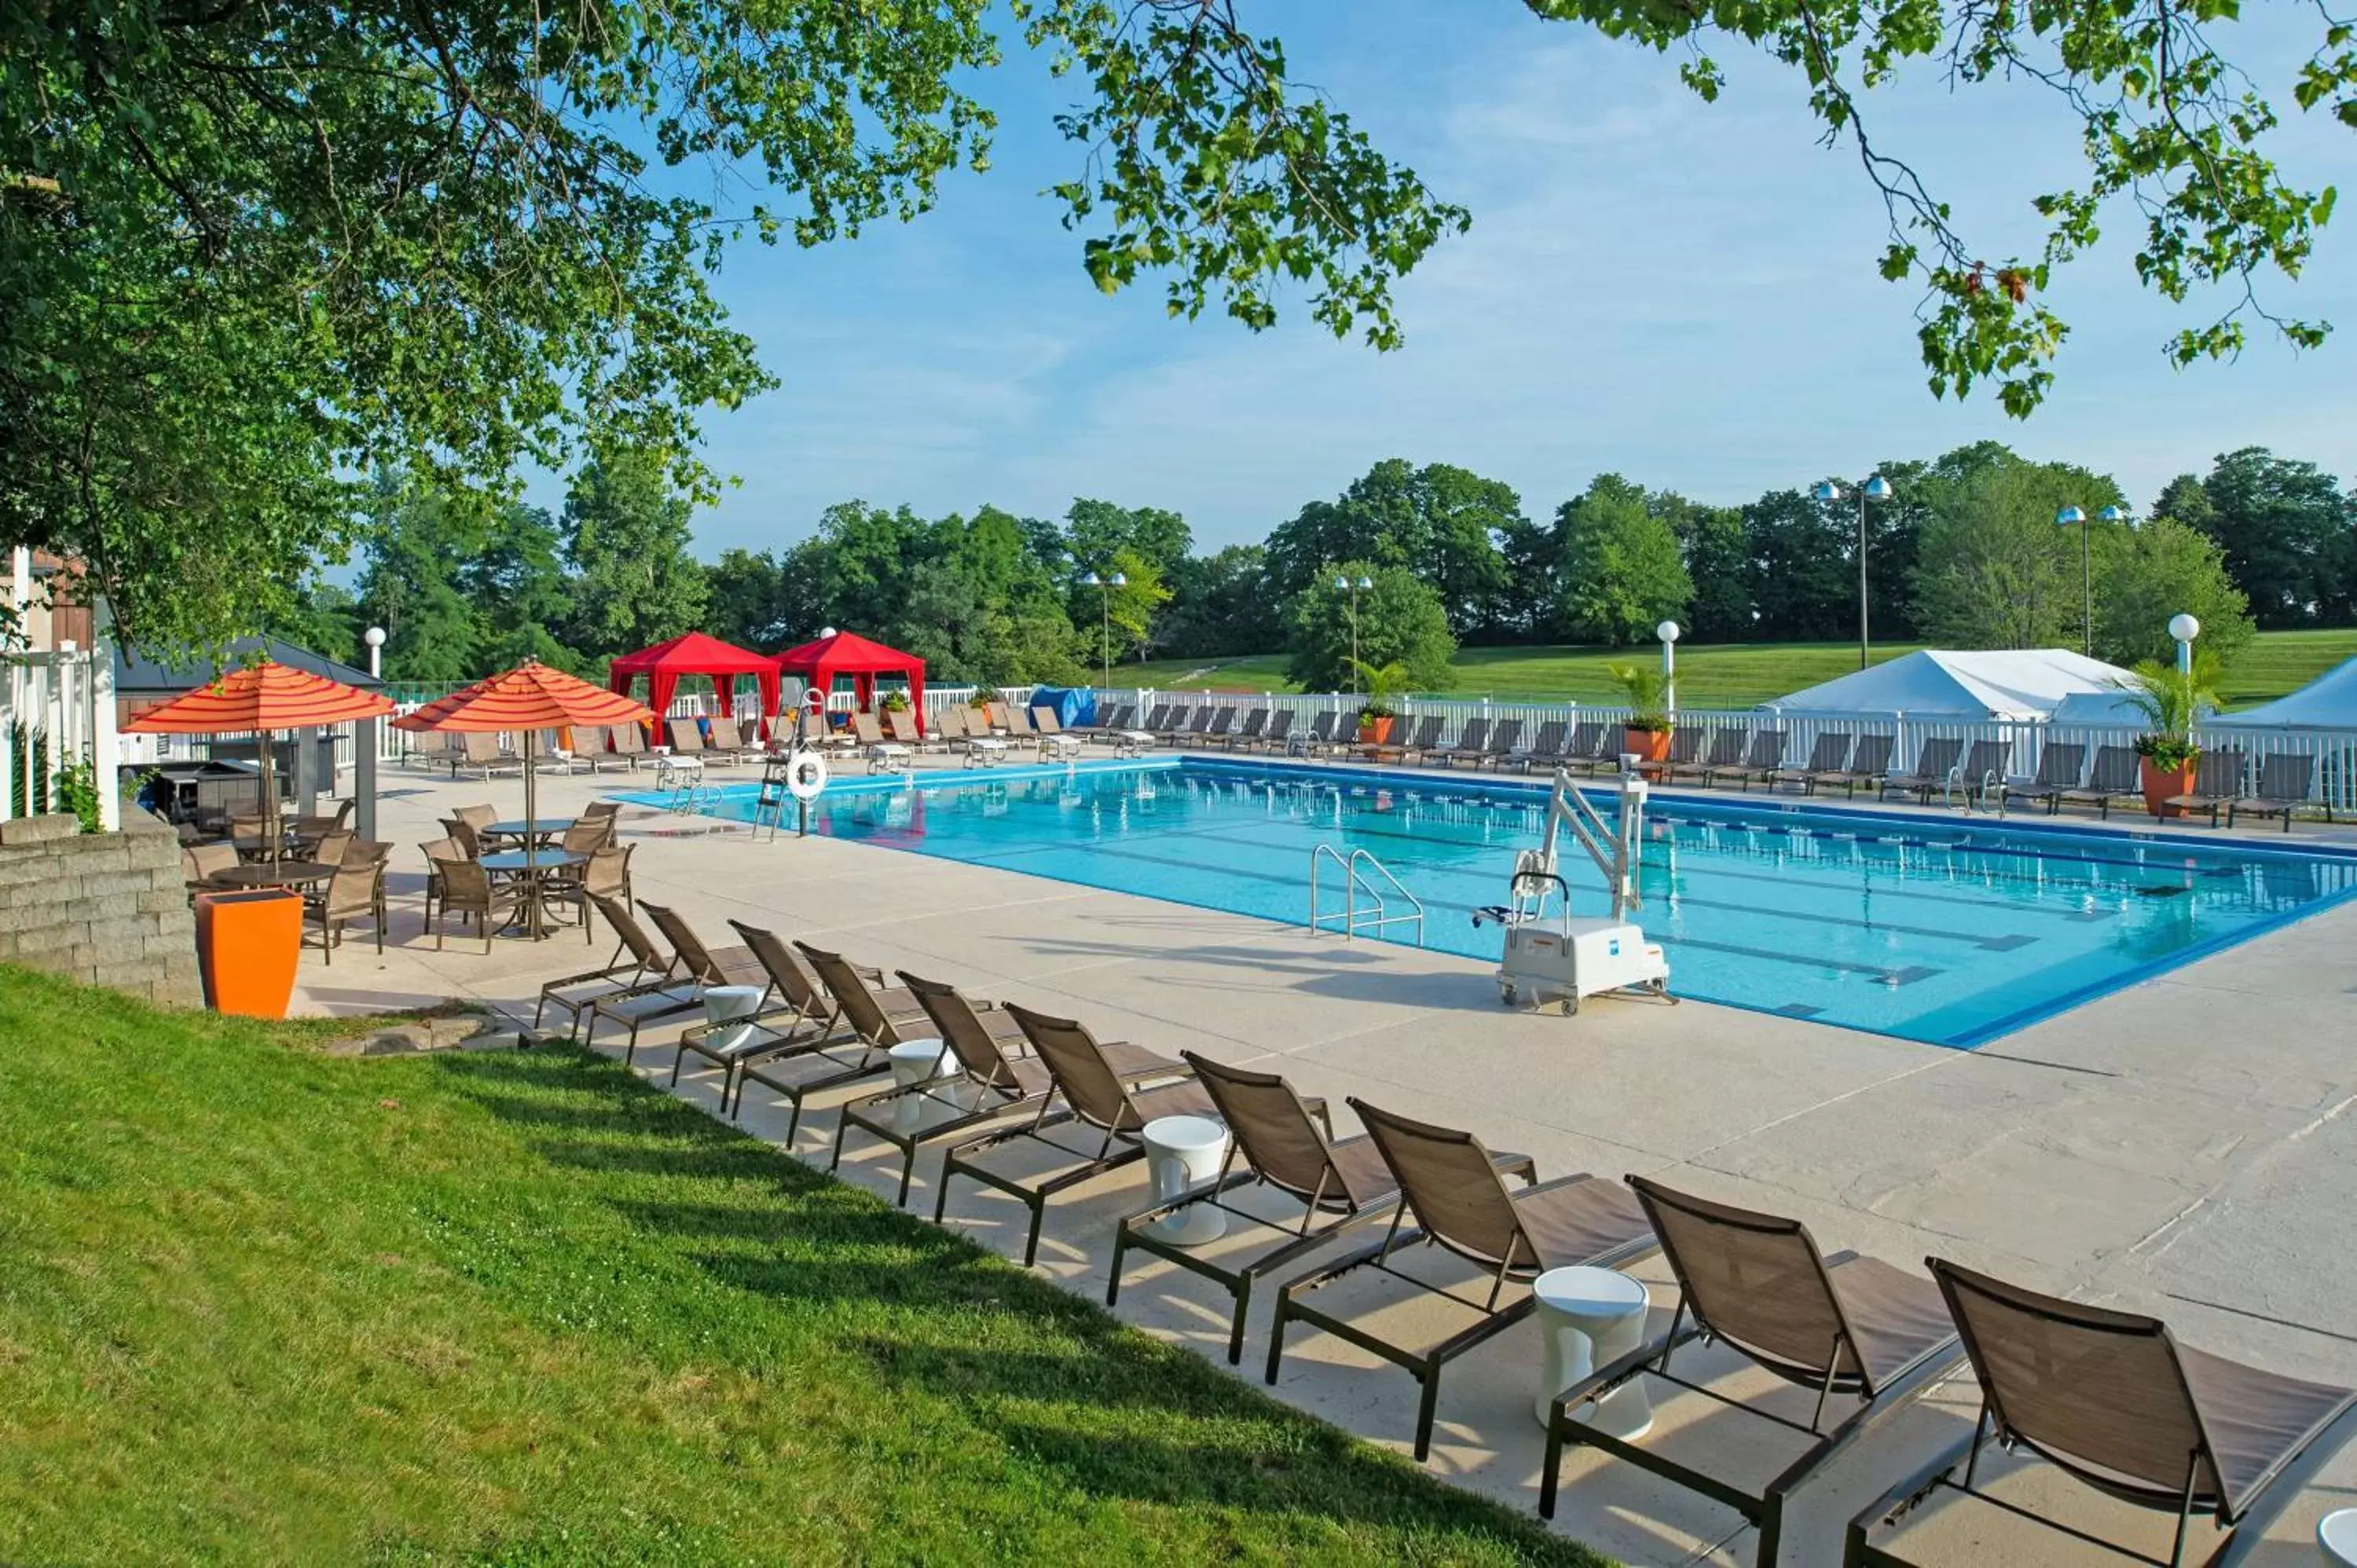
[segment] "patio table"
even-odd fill
[[[307,886],[329,879],[338,868],[322,863],[301,860],[284,860],[274,866],[265,862],[253,862],[224,869],[208,879],[210,883],[241,887],[285,886]]]
[[[488,841],[511,841],[521,843],[527,836],[544,843],[560,836],[573,825],[570,819],[518,819],[496,822],[479,831],[479,836]]]
[[[517,849],[483,854],[478,862],[487,873],[519,882],[529,880],[530,886],[522,889],[513,912],[503,930],[523,926],[535,939],[545,934],[541,916],[549,912],[545,891],[553,874],[567,873],[587,865],[589,856],[582,854],[554,849],[527,853]]]

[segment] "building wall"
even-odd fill
[[[125,832],[83,834],[72,815],[51,814],[0,822],[0,961],[105,986],[160,1004],[196,1005],[203,999],[196,967],[194,929],[181,871],[179,844],[170,830],[142,813],[126,813]]]

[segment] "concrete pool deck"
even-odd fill
[[[630,808],[621,823],[639,897],[673,905],[717,943],[730,918],[1086,1022],[1099,1036],[1279,1071],[1349,1121],[1346,1095],[1477,1132],[1490,1146],[1531,1152],[1543,1176],[1637,1173],[1807,1221],[1820,1242],[1915,1267],[1929,1251],[2078,1298],[2164,1316],[2185,1341],[2289,1373],[2357,1385],[2357,907],[2333,908],[1965,1053],[1703,1004],[1594,1003],[1574,1020],[1501,1009],[1490,964],[837,841],[759,840],[742,826]],[[396,843],[393,942],[382,959],[359,932],[328,967],[307,952],[301,978],[308,1008],[349,1014],[469,997],[527,1016],[541,982],[603,961],[611,943],[454,940],[440,953],[418,929],[419,843],[442,836],[436,820],[470,800],[518,814],[517,780],[457,781],[394,768],[384,777],[379,835]],[[1529,1413],[1541,1353],[1528,1322],[1451,1366],[1442,1383],[1432,1471],[1525,1511],[1534,1507],[1542,1434]],[[1590,1454],[1567,1460],[1558,1529],[1632,1563],[1749,1562],[1752,1538],[1732,1512]],[[1972,1390],[1954,1385],[1842,1462],[1799,1506],[1784,1562],[1832,1563],[1846,1518],[1972,1418]],[[1275,1395],[1405,1452],[1416,1404],[1412,1380],[1329,1337],[1296,1327]],[[1051,1205],[1040,1259],[1051,1277],[1102,1301],[1113,1223],[1145,1201],[1135,1165]],[[1206,1282],[1147,1259],[1127,1272],[1118,1315],[1224,1363],[1225,1296]],[[2088,1552],[1985,1509],[1948,1508],[1910,1537],[1927,1562],[2083,1562]],[[1763,1423],[1665,1399],[1652,1443],[1763,1478],[1795,1445]],[[2256,1562],[2311,1563],[2313,1520],[2357,1486],[2357,1452],[2336,1462],[2277,1527]],[[2168,1520],[2111,1507],[2034,1467],[2011,1484],[2065,1502],[2077,1521],[2126,1520],[2125,1540],[2165,1553]],[[1018,1251],[1025,1211],[1012,1200],[962,1184],[949,1219],[985,1246]],[[643,773],[540,780],[543,815],[651,785]],[[793,1152],[823,1161],[839,1103],[874,1082],[813,1099]],[[853,1139],[843,1172],[890,1197],[891,1151]],[[1631,1271],[1652,1285],[1657,1326],[1675,1294],[1658,1259]],[[931,1213],[938,1149],[920,1160],[910,1208]],[[1265,1298],[1246,1340],[1244,1375],[1256,1377],[1266,1343]],[[785,1121],[754,1094],[744,1125],[775,1141]],[[677,1092],[714,1106],[717,1076],[689,1068]],[[673,1052],[641,1047],[640,1070],[667,1079]],[[1686,1369],[1734,1367],[1723,1351],[1702,1350]]]

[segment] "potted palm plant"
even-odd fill
[[[2204,655],[2190,672],[2181,672],[2158,660],[2147,660],[2133,667],[2131,682],[2121,683],[2129,702],[2143,714],[2149,727],[2134,744],[2139,757],[2140,787],[2149,813],[2158,819],[2180,816],[2180,809],[2163,803],[2193,791],[2201,751],[2192,732],[2204,704],[2214,704],[2214,660]]]
[[[1623,689],[1632,711],[1625,725],[1623,752],[1635,755],[1641,761],[1658,763],[1667,758],[1674,722],[1666,708],[1667,678],[1659,668],[1633,663],[1610,666],[1609,676]]]
[[[1394,701],[1409,684],[1409,674],[1405,665],[1396,660],[1376,667],[1353,659],[1351,662],[1365,693],[1358,716],[1358,738],[1361,745],[1382,746],[1388,744],[1397,717]]]

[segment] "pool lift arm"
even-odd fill
[[[1540,849],[1519,852],[1510,882],[1508,904],[1475,911],[1474,924],[1497,923],[1505,929],[1498,981],[1504,1004],[1561,1002],[1566,1014],[1575,1014],[1584,996],[1631,990],[1665,998],[1668,967],[1661,946],[1648,943],[1628,913],[1641,906],[1639,880],[1647,783],[1634,773],[1624,774],[1614,814],[1609,819],[1557,769]],[[1558,843],[1566,830],[1604,875],[1610,899],[1609,914],[1599,918],[1573,916],[1569,885],[1558,869]]]

